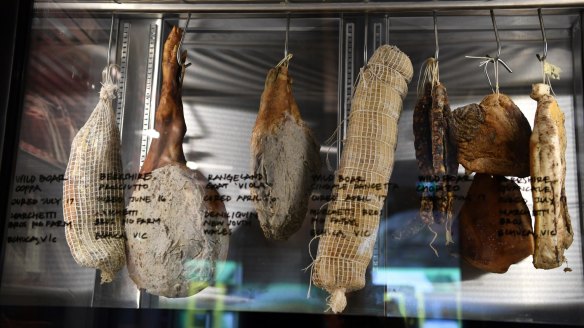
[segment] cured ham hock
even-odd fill
[[[187,167],[182,145],[186,130],[181,96],[182,82],[185,67],[186,51],[181,54],[180,64],[177,60],[177,52],[183,31],[174,26],[164,45],[162,64],[162,87],[159,105],[156,112],[155,128],[161,135],[153,140],[140,172],[144,175],[148,187],[134,191],[132,200],[128,207],[128,213],[136,215],[127,217],[126,224],[128,269],[130,276],[137,286],[152,294],[168,297],[185,297],[195,294],[213,282],[217,262],[226,258],[229,232],[214,227],[228,227],[227,218],[213,218],[214,224],[209,226],[203,218],[205,211],[220,213],[225,212],[224,203],[217,201],[204,201],[206,195],[208,199],[219,199],[217,191],[204,189],[206,182],[202,174]],[[135,201],[149,198],[150,202]]]

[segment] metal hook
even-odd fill
[[[548,45],[545,30],[543,19],[542,11],[540,7],[538,10],[538,15],[543,39],[544,47],[543,51],[543,55],[541,57],[538,53],[536,55],[539,61],[542,62],[546,59],[548,50]]]
[[[501,51],[501,45],[498,31],[495,17],[494,12],[491,8],[490,13],[492,22],[496,39],[497,47],[497,56],[494,58],[498,59],[500,57]]]
[[[390,19],[389,14],[386,14],[385,17],[385,24],[386,40],[386,44],[389,44],[390,38],[389,39],[390,30],[389,25],[390,27]]]
[[[498,64],[501,63],[509,73],[513,73],[510,67],[500,58],[501,52],[501,44],[495,18],[494,11],[490,9],[490,13],[492,21],[496,39],[497,47],[497,54],[494,58],[489,55],[483,56],[465,56],[466,58],[477,59],[481,60],[479,67],[484,67],[484,72],[487,78],[492,90],[493,88],[490,78],[488,74],[488,64],[493,62],[495,74],[495,80],[496,82],[494,92],[499,93],[499,73]]]
[[[114,14],[112,14],[110,29],[109,39],[108,43],[107,62],[108,67],[110,63],[110,57],[112,45],[113,32],[114,22]]]
[[[191,13],[189,13],[188,16],[186,24],[180,40],[178,44],[176,56],[177,58],[177,62],[180,64],[178,65],[182,65],[181,60],[181,48],[183,43],[184,37],[188,30],[188,26],[191,18]]]
[[[285,38],[285,42],[284,57],[287,57],[288,55],[288,46],[289,40],[290,22],[290,14],[287,15],[286,25]]]
[[[365,18],[364,35],[364,64],[366,64],[368,60],[368,44],[367,40],[368,32],[368,22],[369,18],[368,14],[365,14]]]
[[[437,62],[439,55],[438,30],[437,27],[437,18],[436,11],[433,11],[434,32],[435,40],[435,55],[434,57]]]

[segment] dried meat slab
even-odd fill
[[[503,94],[492,94],[485,97],[480,104],[473,104],[456,109],[453,113],[453,121],[456,131],[456,136],[458,147],[458,161],[467,171],[506,176],[529,177],[529,141],[531,134],[531,128],[527,120],[520,110],[509,97]]]
[[[476,174],[471,185],[460,213],[459,222],[461,255],[470,264],[482,270],[497,273],[505,273],[511,265],[516,263],[531,255],[534,249],[534,243],[530,212],[516,183],[501,176],[491,176],[487,174]]]

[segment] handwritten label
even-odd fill
[[[368,230],[364,230],[356,229],[349,231],[338,230],[316,229],[311,229],[310,233],[313,237],[317,235],[322,236],[332,236],[340,238],[355,237],[369,237],[373,234]]]
[[[24,236],[20,235],[14,236],[8,236],[7,239],[7,243],[29,243],[35,245],[39,245],[45,243],[55,243],[57,242],[57,238],[51,234],[46,234],[42,236],[35,236],[37,235],[29,236]]]
[[[312,187],[317,189],[310,197],[311,201],[318,202],[329,202],[328,207],[323,208],[317,203],[318,209],[312,208],[308,210],[314,227],[310,232],[311,237],[318,235],[327,235],[341,238],[352,237],[368,237],[372,235],[372,231],[360,229],[364,217],[379,217],[381,212],[379,207],[385,199],[387,192],[400,189],[398,184],[387,182],[383,183],[369,180],[365,176],[336,175],[327,175],[319,174],[313,176],[313,182]],[[350,208],[356,203],[369,204],[368,208]],[[327,230],[323,227],[327,224]],[[320,190],[325,192],[318,192]]]
[[[386,190],[392,191],[400,188],[397,184],[388,182],[384,183],[368,182],[364,177],[358,176],[344,176],[340,175],[335,179],[335,175],[325,175],[319,174],[312,176],[314,182],[311,187],[314,190],[330,190],[334,189],[341,190],[373,190],[377,191]]]
[[[231,235],[232,231],[228,228],[218,228],[216,229],[205,229],[203,230],[204,234],[211,235],[222,235],[224,236]]]

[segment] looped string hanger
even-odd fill
[[[492,91],[498,94],[499,92],[499,68],[498,64],[500,63],[506,68],[509,73],[513,73],[511,69],[501,58],[501,45],[494,12],[491,8],[490,14],[494,30],[497,46],[497,54],[494,58],[489,55],[483,56],[465,56],[465,58],[476,59],[480,59],[482,60],[479,65],[479,67],[484,67],[484,72],[486,76]],[[495,75],[495,87],[494,89],[490,78],[488,72],[488,63],[493,63]]]
[[[536,56],[540,62],[542,67],[542,72],[543,82],[545,85],[546,81],[545,64],[547,56],[548,49],[548,45],[545,30],[543,19],[542,11],[540,7],[538,10],[538,14],[541,31],[544,45],[543,51],[543,55],[536,54]]]
[[[274,67],[279,68],[277,67],[283,66],[287,67],[289,63],[289,62],[293,56],[291,53],[289,53]]]
[[[119,70],[119,66],[115,64],[108,64],[104,69],[102,72],[102,86],[109,85],[111,85],[113,89],[114,88],[118,85],[118,78],[117,71]]]

